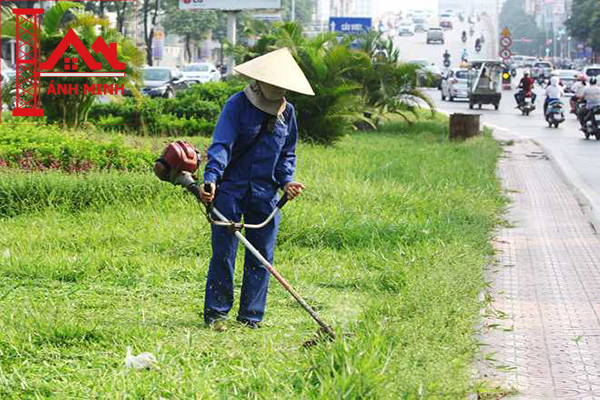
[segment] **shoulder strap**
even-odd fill
[[[268,114],[263,119],[259,133],[254,137],[249,145],[240,152],[234,156],[232,158],[225,169],[222,176],[224,178],[226,174],[232,167],[237,162],[245,155],[251,150],[252,150],[268,130],[268,126],[271,118]],[[222,177],[219,182],[222,181]]]

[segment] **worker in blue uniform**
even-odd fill
[[[296,147],[298,132],[294,108],[284,97],[287,90],[309,95],[315,95],[310,84],[288,50],[280,49],[236,67],[236,72],[254,80],[241,92],[234,95],[226,102],[215,129],[212,142],[207,152],[208,158],[204,174],[204,182],[209,184],[210,191],[201,190],[202,201],[213,204],[229,220],[239,222],[243,218],[245,223],[254,224],[262,222],[275,208],[278,198],[277,189],[283,189],[290,201],[304,190],[304,185],[293,180],[296,166]],[[212,225],[212,256],[209,266],[205,295],[204,320],[207,325],[213,326],[223,321],[233,307],[233,295],[234,270],[238,239],[226,228]],[[270,274],[250,252],[246,252],[242,285],[237,320],[250,328],[258,327],[264,316]],[[265,227],[246,231],[246,237],[257,250],[272,264],[279,221],[277,217]]]

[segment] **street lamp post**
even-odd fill
[[[291,3],[291,21],[294,21],[295,19],[295,0],[292,0]]]

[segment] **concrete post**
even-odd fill
[[[236,27],[237,19],[237,15],[238,11],[228,11],[227,14],[228,19],[227,30],[227,37],[229,42],[232,46],[236,46],[237,32],[237,25]],[[233,75],[233,69],[235,66],[235,58],[232,52],[232,54],[228,56],[227,65],[227,75]]]

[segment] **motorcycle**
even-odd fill
[[[582,131],[583,131],[586,139],[589,139],[590,136],[595,136],[596,140],[600,140],[600,106],[596,106],[598,107],[593,108],[591,112],[587,116],[584,122],[584,126],[582,127]]]
[[[475,48],[476,52],[479,53],[481,51],[482,47],[480,43],[476,43]]]
[[[469,33],[472,38],[475,32],[474,28],[472,27],[471,26]]]
[[[587,113],[586,106],[586,101],[579,97],[578,98],[574,100],[574,107],[575,115],[577,118],[579,122],[582,127],[585,125],[585,118]]]
[[[531,93],[527,93],[522,99],[522,100],[518,106],[518,109],[523,113],[521,114],[528,117],[530,113],[536,109],[536,105],[533,102]]]
[[[559,100],[553,100],[548,104],[546,112],[545,118],[549,125],[549,127],[553,127],[558,128],[560,124],[565,121],[564,108],[563,103]]]

